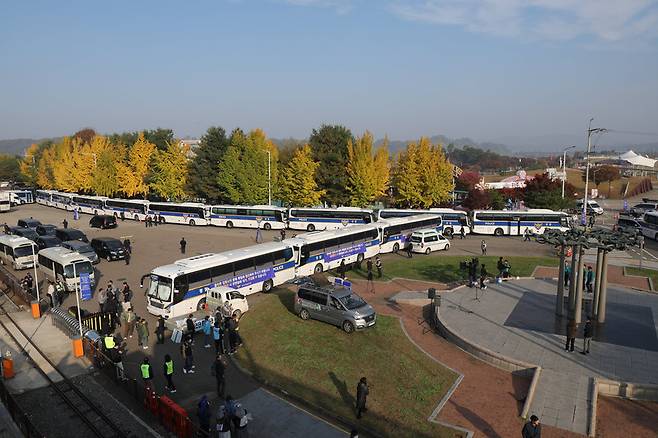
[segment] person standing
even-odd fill
[[[123,351],[119,345],[115,344],[114,348],[111,349],[110,354],[110,358],[114,364],[116,372],[117,380],[125,381],[129,380],[125,377],[125,372],[123,362],[122,363],[123,357]]]
[[[63,228],[66,229],[68,228],[68,221],[65,219],[67,218],[65,218],[62,223],[63,224]]]
[[[132,307],[127,310],[125,318],[128,326],[126,332],[129,338],[132,338],[135,328],[137,317]]]
[[[167,382],[165,388],[171,392],[169,393],[176,393],[177,391],[175,386],[173,382],[174,364],[173,360],[169,354],[166,354],[164,358],[163,370],[166,381]]]
[[[382,262],[378,254],[375,258],[375,264],[378,274],[378,278],[381,278],[382,276]]]
[[[216,382],[217,394],[220,399],[224,397],[225,385],[225,366],[224,359],[220,353],[217,353],[214,361],[211,367],[211,375],[215,376]]]
[[[588,317],[585,324],[584,329],[584,338],[583,349],[582,354],[589,354],[590,350],[591,341],[593,336],[593,328],[592,324],[591,319],[592,318]]]
[[[482,256],[486,256],[487,254],[487,245],[485,240],[483,239],[482,238],[481,245],[481,254]]]
[[[524,232],[524,238],[523,240],[524,242],[532,240],[530,238],[530,233],[529,228],[526,228]]]
[[[149,361],[149,357],[145,357],[140,367],[141,375],[145,385],[147,389],[153,390],[153,382],[152,384],[153,374],[152,367]]]
[[[280,232],[280,239],[281,241],[285,240],[286,236],[286,232],[285,229],[281,229]]]
[[[188,337],[181,345],[181,354],[184,360],[184,364],[183,373],[194,373],[193,367],[194,369],[195,367],[193,359],[192,343]]]
[[[237,345],[237,321],[233,318],[229,318],[227,321],[228,336],[229,344],[229,349],[228,354],[232,355],[235,353]]]
[[[485,264],[483,264],[481,265],[480,274],[480,289],[484,290],[488,287],[485,285],[485,281],[488,275]]]
[[[342,259],[339,266],[339,274],[342,280],[343,279],[344,281],[346,274],[346,270],[345,259]]]
[[[373,263],[371,259],[372,258],[368,258],[366,264],[366,268],[367,272],[372,272],[373,267]]]
[[[194,338],[196,329],[195,324],[193,320],[193,315],[189,314],[187,319],[186,320],[186,335],[190,340],[191,344],[194,345]]]
[[[202,324],[202,328],[204,335],[204,348],[209,348],[211,347],[210,342],[210,340],[212,332],[212,328],[211,323],[209,319],[209,316],[206,315],[204,319]]]
[[[123,311],[125,312],[122,312],[119,319],[120,319],[122,330],[124,340],[128,338],[129,324],[127,319],[128,317],[128,311]]]
[[[362,413],[367,411],[366,406],[367,397],[369,393],[369,388],[366,377],[362,377],[357,385],[356,396],[356,415],[357,419],[361,419]]]
[[[231,438],[231,418],[227,415],[226,411],[225,406],[221,406],[218,412],[216,423],[215,433],[216,438]]]
[[[539,422],[539,418],[535,415],[532,415],[527,423],[523,426],[522,433],[522,438],[541,438],[541,426]]]
[[[157,341],[158,344],[164,344],[165,342],[165,319],[163,315],[159,315],[157,323],[157,327],[155,333],[156,333]]]
[[[411,241],[411,233],[407,235],[405,241],[405,248],[407,253],[407,257],[410,258],[412,258],[413,254],[412,249],[413,245]]]
[[[569,319],[567,326],[567,334],[565,347],[565,351],[574,352],[574,347],[575,339],[577,332],[577,325],[574,319]]]
[[[223,342],[223,333],[221,325],[221,319],[216,318],[212,330],[213,337],[216,353],[224,353]]]
[[[586,289],[587,293],[593,293],[593,289],[594,273],[591,266],[587,266],[587,271],[585,276],[586,280]]]
[[[589,227],[592,228],[594,227],[595,223],[595,215],[593,214],[592,213],[589,217]]]
[[[180,246],[180,250],[181,254],[185,254],[186,252],[186,247],[187,243],[184,237],[180,240],[179,244]]]
[[[53,308],[57,306],[57,299],[55,295],[55,289],[54,285],[52,281],[48,280],[47,293],[48,296],[50,300],[50,304],[51,308]]]
[[[465,231],[465,225],[462,224],[461,228],[460,229],[460,240],[462,240],[466,238]]]
[[[565,263],[564,272],[564,287],[569,287],[570,280],[571,278],[571,267],[569,263],[567,262]]]
[[[130,263],[131,257],[131,253],[128,251],[124,251],[124,257],[125,265],[129,265]]]
[[[206,395],[203,395],[201,399],[198,404],[197,414],[199,421],[199,425],[201,430],[203,434],[200,436],[208,436],[210,429],[210,415],[211,417],[210,408],[210,403]]]
[[[262,234],[260,226],[260,224],[258,224],[256,232],[256,243],[261,243],[262,241]]]
[[[144,218],[144,222],[145,228],[148,228],[149,226],[149,217],[147,214]]]
[[[105,305],[107,301],[107,289],[101,289],[98,294],[97,298],[99,306],[100,312],[103,312]]]
[[[137,318],[137,325],[138,345],[144,349],[148,349],[148,338],[149,334],[147,321],[143,318]]]

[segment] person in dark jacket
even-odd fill
[[[522,438],[541,438],[541,426],[539,422],[539,418],[535,415],[531,415],[530,420],[524,426],[522,430]]]
[[[169,390],[172,394],[177,392],[174,382],[173,384],[174,364],[173,360],[169,354],[166,354],[164,358],[163,369],[164,375],[167,382],[165,388]]]
[[[574,345],[575,339],[577,332],[577,325],[573,319],[569,319],[567,326],[567,335],[565,347],[565,351],[574,352]]]
[[[157,339],[157,343],[160,344],[164,344],[165,342],[165,320],[163,315],[160,315],[158,318],[156,331],[155,332]]]
[[[369,393],[369,388],[366,377],[362,377],[357,385],[356,408],[356,416],[359,420],[361,417],[363,412],[367,411],[366,406],[367,397]]]
[[[481,265],[480,274],[480,288],[484,290],[485,289],[488,287],[485,285],[485,281],[487,278],[488,274],[485,264],[483,264]]]
[[[210,408],[210,403],[206,395],[203,395],[201,399],[198,404],[198,408],[197,412],[200,428],[205,434],[201,436],[208,436],[210,429],[210,419],[211,415]]]
[[[181,254],[185,254],[186,250],[186,247],[187,243],[184,237],[180,240],[179,245],[180,243],[180,250]]]
[[[191,313],[186,320],[186,326],[187,332],[186,330],[186,335],[191,341],[192,345],[194,345],[195,325],[193,319],[192,320],[193,316]]]
[[[216,354],[216,358],[211,367],[211,374],[215,376],[216,382],[217,393],[220,399],[224,397],[225,385],[225,369],[224,360],[221,354]]]
[[[587,293],[592,293],[593,291],[594,271],[593,271],[591,266],[588,266],[587,271],[585,275],[586,282],[585,286],[586,286]]]
[[[592,318],[588,317],[585,324],[584,329],[584,338],[583,349],[582,354],[589,354],[590,347],[592,336],[593,338],[593,328],[592,324],[591,319]]]

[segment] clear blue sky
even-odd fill
[[[368,128],[377,137],[404,139],[439,133],[485,140],[550,136],[557,134],[581,136],[591,115],[600,126],[651,133],[658,131],[658,0],[216,0],[212,1],[4,2],[0,19],[0,138],[53,136],[71,133],[85,125],[106,132],[162,127],[173,128],[178,136],[198,136],[210,125],[265,129],[270,137],[305,137],[322,123],[342,123],[358,134]],[[658,136],[647,136],[638,142],[658,141]]]

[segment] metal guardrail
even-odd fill
[[[72,316],[67,310],[61,307],[56,307],[51,309],[52,323],[71,338],[80,334],[80,324],[77,318]],[[82,332],[83,336],[90,331],[83,323]]]

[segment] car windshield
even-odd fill
[[[89,274],[93,273],[93,268],[90,262],[86,261],[75,262],[75,276],[79,277],[81,273],[85,273]],[[74,268],[73,264],[65,265],[65,271],[64,273],[66,278],[74,278]]]
[[[76,246],[71,248],[71,249],[80,253],[89,253],[94,252],[93,248],[90,245],[86,244],[84,245]]]
[[[122,249],[123,247],[122,243],[120,241],[114,240],[110,240],[112,241],[107,241],[105,242],[108,248],[116,250],[117,249]]]
[[[20,233],[22,236],[27,238],[33,240],[39,237],[39,236],[35,231],[31,230],[25,230]]]
[[[352,294],[339,298],[339,301],[349,310],[353,310],[361,307],[367,304],[361,297],[355,294]]]
[[[32,246],[21,246],[14,249],[14,257],[22,257],[26,256],[34,254],[33,253]],[[36,249],[35,252],[36,254]]]
[[[156,299],[160,301],[167,302],[171,301],[172,286],[172,282],[170,278],[163,277],[156,275],[150,275],[150,283],[148,291],[148,296],[152,298]]]
[[[416,243],[421,243],[422,239],[422,237],[420,236],[412,236],[410,240],[411,242]]]
[[[67,233],[70,240],[77,240],[83,238],[84,238],[85,234],[78,230],[68,230]]]

